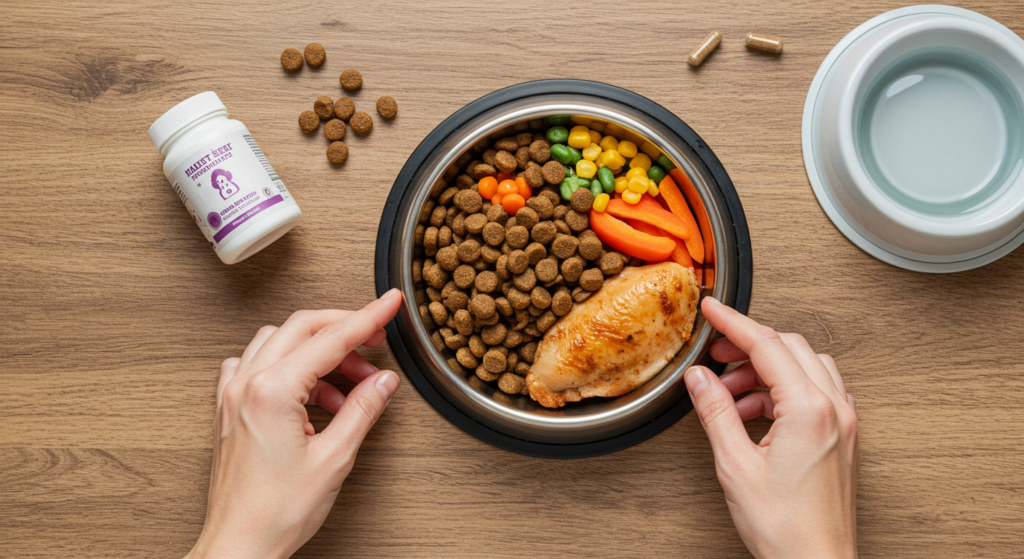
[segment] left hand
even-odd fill
[[[380,371],[352,350],[361,345],[372,347],[385,340],[383,326],[395,316],[402,302],[401,292],[393,290],[358,311],[331,310],[295,312],[280,328],[269,326],[260,329],[241,357],[224,360],[218,388],[213,461],[206,522],[198,541],[187,557],[232,557],[261,558],[289,557],[319,529],[332,507],[345,478],[352,469],[359,446],[396,391],[400,380],[393,371]],[[347,396],[319,378],[336,369],[359,384]],[[335,416],[320,434],[316,434],[305,409],[306,405],[318,405]]]

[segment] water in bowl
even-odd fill
[[[950,216],[978,210],[995,198],[1011,176],[1021,172],[1024,156],[1022,152],[1024,129],[1022,102],[1001,71],[980,57],[962,49],[930,49],[910,53],[889,65],[869,86],[863,98],[857,130],[857,147],[862,164],[879,189],[897,203],[913,211],[932,216]]]

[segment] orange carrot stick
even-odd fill
[[[591,211],[590,216],[590,224],[591,228],[601,240],[613,248],[625,254],[645,260],[658,261],[668,258],[676,246],[670,239],[641,232],[631,227],[626,223],[614,217],[607,212],[601,212]]]
[[[669,206],[672,212],[684,222],[688,228],[690,233],[689,237],[684,240],[689,253],[693,260],[700,263],[704,263],[704,245],[699,228],[680,190],[671,176],[666,176],[659,186],[660,194]],[[672,169],[673,176],[677,172],[685,178],[678,169]]]
[[[677,237],[665,231],[646,223],[638,221],[630,220],[629,223],[638,230],[653,235],[659,235],[673,240],[676,246],[669,258],[684,267],[694,268],[693,262],[683,241]]]
[[[647,203],[630,204],[623,200],[611,200],[608,204],[605,211],[616,217],[644,222],[685,240],[692,232],[685,223],[672,213],[663,209],[651,197],[646,197]],[[642,203],[644,198],[640,198]]]

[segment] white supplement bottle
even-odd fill
[[[288,232],[301,219],[301,211],[243,123],[228,118],[228,111],[215,92],[208,91],[189,98],[172,108],[153,123],[148,133],[157,150],[165,157],[163,168],[165,176],[221,260],[228,265],[240,262],[264,248]]]

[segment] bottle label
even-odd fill
[[[170,172],[170,180],[174,190],[212,246],[216,248],[230,233],[246,228],[260,214],[277,205],[291,200],[290,194],[248,131],[237,131],[225,134],[206,148],[196,151]]]

